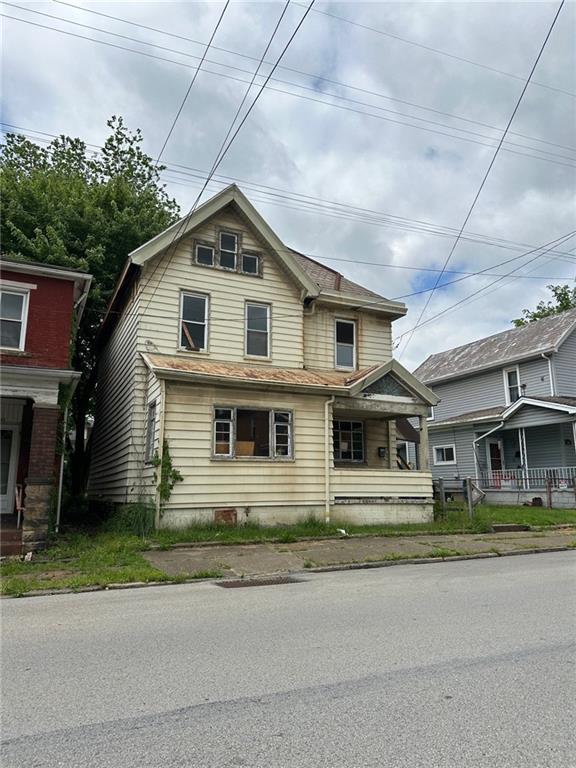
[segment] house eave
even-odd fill
[[[403,317],[407,312],[407,307],[402,303],[389,300],[383,297],[382,299],[363,299],[359,296],[330,290],[326,289],[322,289],[318,296],[318,301],[324,304],[351,309],[359,309],[386,315],[395,319]]]

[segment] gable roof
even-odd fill
[[[492,335],[471,343],[429,356],[414,372],[417,377],[427,383],[439,382],[526,359],[534,358],[542,354],[554,352],[576,327],[576,308],[517,328]]]
[[[505,421],[524,406],[529,406],[561,411],[571,414],[576,413],[576,398],[550,396],[520,397],[516,402],[508,406],[503,405],[467,412],[430,423],[429,430],[442,427],[484,421],[492,422]]]

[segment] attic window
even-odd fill
[[[213,266],[214,262],[214,249],[211,245],[201,244],[200,243],[196,245],[196,262],[203,265],[208,266]]]
[[[227,232],[221,232],[219,238],[220,262],[220,266],[226,269],[235,270],[237,266],[238,244],[238,235]]]
[[[260,260],[258,255],[249,253],[242,253],[242,262],[241,271],[246,274],[252,274],[257,275],[259,274]]]

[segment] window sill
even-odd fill
[[[288,463],[295,463],[296,459],[293,457],[287,457],[283,458],[273,457],[245,456],[238,457],[230,456],[212,456],[210,461],[219,462],[238,462],[242,463],[249,462],[263,462],[267,464],[274,463],[279,463],[283,464]]]
[[[248,355],[246,353],[243,357],[243,359],[254,362],[256,361],[265,362],[272,362],[272,360],[271,356]]]
[[[23,357],[32,357],[31,353],[24,350],[25,349],[20,349],[5,347],[0,347],[0,354],[16,356]]]
[[[456,466],[458,462],[454,461],[450,461],[452,462],[434,462],[434,466]]]
[[[178,353],[198,355],[205,355],[205,356],[209,355],[209,351],[208,349],[200,350],[193,350],[180,347],[177,350]]]

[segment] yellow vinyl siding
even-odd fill
[[[326,398],[321,396],[294,395],[289,393],[252,393],[240,389],[208,387],[201,385],[166,383],[165,438],[168,442],[174,467],[183,474],[184,481],[175,485],[167,510],[231,506],[235,507],[282,504],[305,505],[322,504],[324,497],[324,405]],[[224,406],[240,406],[290,410],[293,415],[293,460],[247,459],[212,459],[213,409],[215,405]]]
[[[433,494],[431,473],[422,471],[388,470],[381,470],[369,468],[355,467],[353,468],[334,468],[331,473],[331,493],[332,497],[402,497],[431,498]]]
[[[344,308],[340,310],[318,304],[313,311],[304,314],[304,360],[306,368],[335,369],[335,318],[355,320],[357,332],[357,367],[362,368],[386,362],[392,358],[391,323],[386,317],[365,311],[355,311]]]
[[[153,260],[143,268],[142,283],[143,287],[142,306],[145,310],[140,327],[140,350],[187,356],[201,355],[215,361],[245,362],[245,302],[249,301],[271,304],[270,358],[247,358],[257,364],[270,364],[280,367],[303,367],[303,312],[299,287],[278,262],[263,246],[238,216],[229,212],[223,212],[201,227],[180,244],[176,250],[169,248],[166,256]],[[194,262],[193,245],[195,240],[216,244],[220,228],[242,233],[242,249],[260,253],[262,264],[262,278],[199,265]],[[179,350],[180,296],[182,291],[209,295],[208,348],[206,354]]]

